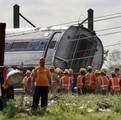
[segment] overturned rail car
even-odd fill
[[[93,66],[94,70],[96,69],[100,69],[102,67],[103,61],[103,51],[104,53],[103,46],[101,40],[97,37],[95,33],[82,26],[71,26],[69,27],[56,27],[45,29],[39,28],[41,29],[23,30],[17,29],[6,31],[5,48],[5,65],[11,66],[15,65],[22,68],[27,67],[36,67],[39,63],[39,58],[43,56],[44,57],[46,58],[46,66],[48,67],[51,65],[53,65],[64,70],[66,68],[72,68],[76,74],[79,70],[82,67],[86,67],[89,65]]]

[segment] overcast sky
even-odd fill
[[[120,42],[121,44],[121,32],[117,33],[114,33],[120,31],[121,31],[121,14],[118,13],[121,13],[121,0],[0,0],[0,12],[1,10],[0,17],[0,22],[2,22],[6,23],[8,29],[9,28],[13,28],[13,6],[17,3],[20,7],[20,13],[24,16],[36,26],[39,27],[45,27],[54,25],[59,24],[76,21],[81,20],[83,20],[87,18],[87,10],[91,8],[92,9],[94,10],[94,16],[95,20],[94,25],[94,29],[101,40],[104,46],[104,48],[107,49],[112,50],[112,48],[115,49],[120,49],[121,47]],[[20,27],[25,28],[27,27],[31,27],[27,22],[22,19],[20,21]],[[111,33],[113,34],[105,35],[107,33]],[[108,45],[112,45],[112,46],[105,47]],[[107,19],[108,16],[108,18],[113,18],[111,19]],[[112,44],[117,44],[119,45],[114,45]],[[106,16],[107,17],[102,17],[102,16]],[[96,21],[96,20],[100,20],[101,21]],[[110,29],[108,30],[105,29]]]

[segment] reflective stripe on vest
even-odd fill
[[[91,83],[95,83],[94,82],[92,79],[93,74],[92,73],[87,73],[86,76],[86,82],[85,80],[86,84],[90,85]],[[87,79],[87,75],[89,75],[90,74],[89,79]]]
[[[120,89],[119,83],[120,79],[119,78],[115,78],[118,80],[118,84],[115,84],[114,82],[114,78],[111,78],[112,85],[111,86],[112,89],[115,90],[115,88],[118,88],[118,92]]]
[[[109,82],[107,77],[104,76],[100,78],[102,78],[101,81],[102,79],[102,84],[101,87],[100,85],[101,89],[106,90],[108,90],[108,86]]]
[[[70,89],[71,84],[70,83],[71,79],[70,81],[70,76],[68,79],[68,83],[66,85],[64,82],[64,78],[62,78],[62,88],[68,87],[66,88],[69,89]]]
[[[79,75],[77,79],[77,88],[82,88],[83,85],[82,80],[84,77],[85,76]]]

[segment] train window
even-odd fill
[[[11,50],[14,51],[22,51],[26,50],[29,42],[17,42],[16,44],[16,42],[12,44]]]
[[[47,43],[48,42],[41,42],[40,47],[39,45],[40,50],[45,50]]]
[[[56,43],[60,38],[62,34],[63,33],[55,33],[53,36],[51,43],[49,45],[49,49],[53,49],[55,47]]]
[[[50,49],[53,49],[55,47],[56,41],[52,41],[49,46]]]
[[[39,46],[39,42],[30,42],[28,45],[27,50],[38,50]]]
[[[33,42],[33,47],[36,51],[39,47],[39,42]]]
[[[28,45],[27,51],[28,50],[32,50],[33,46],[33,42],[30,42]]]
[[[43,42],[37,41],[39,42],[33,42],[29,43],[29,45],[27,49],[30,50],[45,50],[47,43],[48,42]]]
[[[5,52],[7,52],[11,51],[11,49],[12,43],[5,43]]]

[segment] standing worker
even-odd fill
[[[70,68],[69,71],[69,75],[71,79],[72,83],[72,95],[74,92],[74,87],[76,87],[76,83],[74,77],[73,69]]]
[[[95,70],[95,74],[94,72],[96,79],[96,93],[100,93],[100,87],[102,83],[102,78],[100,74],[101,74],[99,70]]]
[[[51,89],[51,79],[50,70],[45,67],[45,58],[41,57],[40,60],[40,66],[36,67],[34,71],[33,82],[34,84],[35,82],[35,90],[33,95],[33,99],[32,108],[33,110],[37,110],[37,109],[39,102],[40,96],[41,98],[41,106],[42,110],[46,110],[48,102],[48,96],[49,88],[48,90],[49,86]]]
[[[77,89],[78,95],[80,95],[82,91],[82,94],[86,94],[85,78],[86,70],[85,68],[81,68],[79,72],[80,72],[80,74],[77,78]]]
[[[68,69],[65,69],[64,71],[64,75],[61,79],[61,87],[63,92],[66,93],[67,93],[71,90],[72,86],[72,81],[69,75],[69,73]]]
[[[29,93],[27,85],[28,81],[28,80],[31,76],[31,72],[32,71],[28,70],[26,71],[26,75],[23,79],[23,85],[24,93],[28,93],[27,94]]]
[[[108,92],[109,80],[107,76],[106,75],[105,71],[103,70],[99,71],[101,72],[101,79],[102,77],[101,82],[100,90],[102,94],[107,94]]]
[[[96,78],[92,71],[92,66],[88,66],[87,69],[87,74],[85,75],[86,81],[86,89],[87,93],[94,93],[96,88]]]
[[[60,79],[56,73],[55,72],[55,68],[52,64],[50,67],[51,77],[51,81],[52,85],[51,90],[52,93],[56,94],[58,89],[60,85]]]
[[[113,70],[111,73],[112,76],[109,80],[109,90],[111,94],[118,93],[119,93],[119,92],[121,89],[121,81],[119,77],[116,77],[115,72]]]
[[[33,69],[30,76],[27,81],[27,93],[31,95],[33,95],[34,88],[33,81],[34,69]]]

